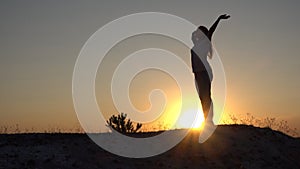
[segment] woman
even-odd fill
[[[207,60],[207,57],[212,58],[212,47],[211,42],[212,36],[220,20],[224,19],[228,19],[230,16],[226,14],[218,16],[218,18],[209,30],[204,26],[199,26],[197,30],[194,31],[192,35],[192,40],[195,46],[191,50],[191,55],[192,67],[195,78],[196,87],[200,98],[204,115],[206,122],[213,124],[213,108],[211,96],[211,84],[213,77],[212,70]],[[211,109],[211,113],[209,113],[210,111]]]

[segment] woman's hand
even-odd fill
[[[220,14],[219,19],[226,19],[230,18],[230,15],[224,14],[222,15],[221,16]]]
[[[208,32],[207,36],[209,39],[210,41],[212,38],[212,36],[218,24],[222,19],[226,19],[230,18],[230,15],[224,14],[222,16],[221,14],[210,28]]]

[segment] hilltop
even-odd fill
[[[300,139],[291,137],[277,131],[274,131],[268,128],[259,128],[251,126],[241,125],[220,125],[209,139],[203,144],[198,143],[199,132],[191,131],[180,144],[163,154],[154,157],[142,159],[133,159],[116,156],[102,149],[92,142],[86,134],[4,134],[0,135],[0,168],[41,168],[45,169],[56,168],[85,168],[94,169],[98,168],[127,169],[142,168],[146,169],[161,168],[179,169],[214,168],[237,168],[242,169],[273,168],[300,168]]]

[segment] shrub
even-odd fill
[[[142,125],[141,123],[137,123],[135,128],[133,124],[133,123],[130,119],[126,119],[127,115],[128,114],[122,113],[116,116],[116,115],[111,116],[107,122],[108,126],[109,126],[117,131],[121,133],[135,133],[139,130],[141,129]]]

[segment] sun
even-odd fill
[[[197,130],[201,130],[203,126],[204,120],[205,122],[204,117],[202,111],[199,112],[199,111],[198,110],[199,113],[198,114],[196,118],[195,122],[192,128],[192,129]]]
[[[204,121],[204,118],[203,113],[201,109],[197,109],[199,110],[189,110],[182,113],[178,119],[177,123],[177,127],[182,128],[190,128],[194,130],[200,130]],[[190,124],[191,122],[195,122],[191,125]]]

